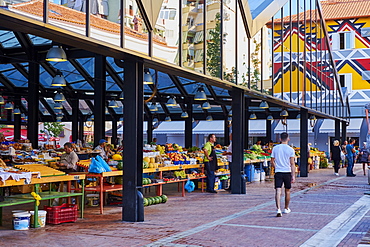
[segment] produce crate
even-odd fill
[[[46,219],[46,223],[49,224],[58,224],[68,222],[75,222],[77,221],[78,209],[77,211],[77,206],[78,205],[65,203],[60,206],[55,206],[51,207],[47,206],[44,206],[44,210],[47,211]]]

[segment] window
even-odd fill
[[[370,27],[366,27],[368,28],[361,28],[361,36],[364,37],[370,37]]]
[[[345,87],[347,88],[347,92],[350,93],[352,92],[352,74],[340,74],[339,77],[341,87]]]
[[[370,71],[363,71],[362,74],[362,80],[370,80]]]
[[[333,33],[332,36],[332,46],[333,50],[343,50],[356,48],[354,47],[354,43],[355,37],[354,32],[350,31],[349,32],[345,32]]]

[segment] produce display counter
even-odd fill
[[[41,198],[38,200],[49,200],[49,205],[51,204],[51,200],[57,198],[68,198],[72,197],[81,196],[81,202],[80,206],[81,218],[83,218],[84,204],[84,183],[86,176],[83,174],[79,174],[77,175],[68,175],[52,176],[37,178],[32,178],[30,184],[34,186],[33,191],[39,191],[40,184],[62,182],[67,182],[67,192],[55,192],[49,191],[45,192],[37,193]],[[37,199],[29,193],[21,194],[4,197],[4,201],[0,202],[0,226],[2,223],[2,207],[17,205],[29,203],[34,203],[34,226],[38,228],[38,210]],[[12,180],[0,181],[0,189],[7,187],[22,185],[26,185],[25,178],[18,181]],[[77,181],[81,180],[82,187],[81,192],[76,192],[77,188],[72,190],[76,191],[72,193],[71,185],[71,181]],[[51,188],[51,186],[48,187]]]

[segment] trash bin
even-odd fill
[[[246,181],[250,182],[253,181],[254,178],[255,168],[253,164],[248,164],[250,165],[246,165],[244,171],[245,171]]]

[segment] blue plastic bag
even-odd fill
[[[195,187],[195,186],[194,182],[189,179],[191,178],[188,178],[188,180],[185,185],[184,187],[187,192],[191,192],[194,191]]]
[[[94,158],[91,159],[91,164],[90,164],[88,172],[93,173],[100,173],[105,172],[105,170],[103,166],[102,166],[100,162],[99,162]]]
[[[110,172],[111,170],[109,166],[103,158],[102,158],[99,154],[96,158],[99,163],[100,163],[105,170],[105,172]]]

